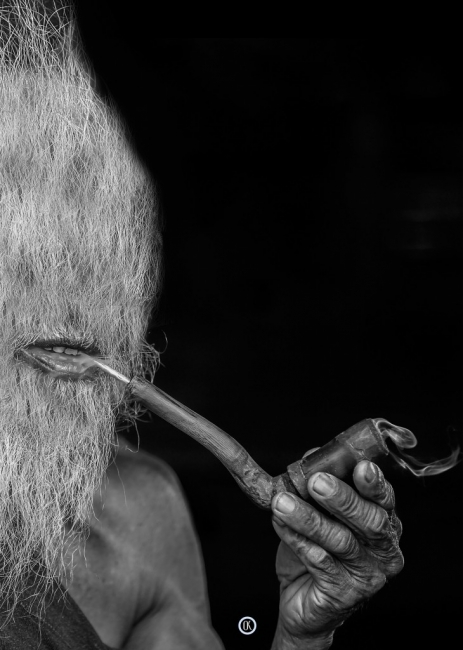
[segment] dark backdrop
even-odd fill
[[[164,222],[165,286],[148,340],[165,349],[156,384],[236,437],[269,473],[278,474],[310,448],[322,444],[364,417],[384,417],[415,432],[420,442],[415,454],[426,460],[446,456],[461,437],[461,47],[455,43],[417,38],[374,39],[158,38],[156,16],[141,5],[133,14],[106,1],[80,7],[80,18],[86,46],[96,68],[102,93],[112,95],[131,128],[137,149],[156,180]],[[277,619],[278,587],[273,566],[278,542],[267,514],[250,503],[218,461],[198,444],[155,417],[138,427],[143,448],[165,459],[180,476],[204,551],[213,622],[227,649],[269,648]],[[385,470],[397,493],[398,511],[404,525],[405,570],[336,633],[336,648],[454,647],[461,636],[461,466],[436,477],[418,478],[390,463]],[[236,624],[244,614],[255,617],[259,628],[253,636],[240,636]]]

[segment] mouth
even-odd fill
[[[77,354],[84,353],[91,355],[101,355],[101,351],[95,343],[89,342],[85,342],[74,339],[62,338],[54,338],[52,339],[45,339],[37,340],[32,343],[32,346],[41,348],[58,353],[64,353],[73,356]]]
[[[14,355],[16,359],[26,362],[31,366],[53,377],[65,380],[93,379],[99,367],[95,362],[95,358],[101,357],[101,352],[95,344],[60,338],[60,339],[37,340],[32,344],[16,349]]]

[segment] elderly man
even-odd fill
[[[62,10],[49,14],[40,0],[13,0],[1,9],[0,141],[0,304],[2,312],[0,344],[0,478],[1,648],[34,648],[41,638],[44,648],[209,649],[222,647],[211,626],[201,552],[176,475],[161,460],[131,447],[115,427],[119,418],[133,422],[140,414],[137,406],[124,400],[122,386],[108,375],[75,381],[58,378],[24,362],[16,352],[35,344],[62,358],[86,352],[105,357],[110,365],[125,374],[154,375],[158,354],[144,339],[160,287],[161,247],[152,182],[129,146],[127,132],[113,109],[105,105],[94,92],[90,68],[84,60],[74,22],[67,24]],[[330,647],[335,629],[362,603],[402,569],[403,561],[398,545],[400,525],[394,514],[394,493],[376,466],[364,461],[354,469],[355,490],[336,478],[318,473],[309,480],[309,493],[333,518],[291,495],[278,494],[272,504],[274,529],[281,540],[276,562],[280,586],[280,611],[273,648],[289,650]]]

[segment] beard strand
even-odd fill
[[[152,381],[159,362],[159,354],[144,338],[161,285],[161,239],[156,197],[152,180],[131,146],[129,132],[113,106],[105,104],[95,92],[91,68],[85,59],[72,9],[54,8],[52,20],[45,0],[8,0],[0,6],[0,322],[0,574],[1,596],[0,611],[12,614],[16,603],[25,595],[29,577],[33,577],[40,598],[73,567],[64,546],[82,547],[89,533],[95,491],[100,489],[114,446],[114,428],[118,418],[133,425],[147,410],[127,399],[118,381],[106,376],[91,381],[67,382],[54,379],[14,360],[14,349],[38,339],[64,338],[94,340],[110,365],[126,376],[145,375]]]
[[[113,389],[110,382],[62,382],[40,375],[39,371],[24,368],[21,373],[20,387],[1,386],[2,402],[1,406],[3,430],[0,439],[0,456],[2,460],[0,471],[1,490],[3,497],[0,502],[0,577],[3,605],[0,610],[9,612],[26,593],[31,576],[35,576],[35,589],[44,600],[56,580],[61,583],[68,575],[72,581],[73,555],[69,550],[83,547],[89,534],[89,521],[94,513],[94,495],[102,486],[102,480],[116,446],[114,435],[116,414],[111,405]]]

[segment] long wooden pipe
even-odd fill
[[[271,502],[274,495],[283,491],[295,493],[305,499],[309,498],[307,482],[311,475],[320,471],[328,472],[341,479],[348,477],[358,462],[365,459],[374,460],[389,453],[383,438],[380,425],[387,421],[380,419],[366,419],[351,427],[311,454],[288,466],[287,472],[273,478],[261,468],[234,438],[209,421],[152,384],[141,378],[135,377],[130,380],[110,368],[106,364],[96,361],[99,366],[125,383],[130,397],[140,402],[147,408],[209,449],[225,466],[242,489],[255,504],[264,509],[271,509]]]
[[[286,472],[273,478],[263,470],[234,438],[160,389],[140,377],[129,379],[104,363],[99,358],[80,352],[76,357],[33,346],[21,348],[15,352],[15,357],[56,378],[64,380],[78,380],[92,377],[99,368],[124,383],[129,397],[140,402],[147,408],[199,442],[213,453],[226,467],[243,490],[254,503],[264,509],[270,509],[273,496],[279,492],[286,491],[299,495],[305,499],[309,498],[307,482],[311,475],[319,471],[327,472],[341,479],[350,476],[356,464],[363,459],[374,460],[390,453],[384,440],[389,435],[400,430],[402,439],[405,431],[410,437],[408,446],[412,446],[417,442],[412,433],[381,419],[366,419],[351,427],[311,454],[289,465]]]

